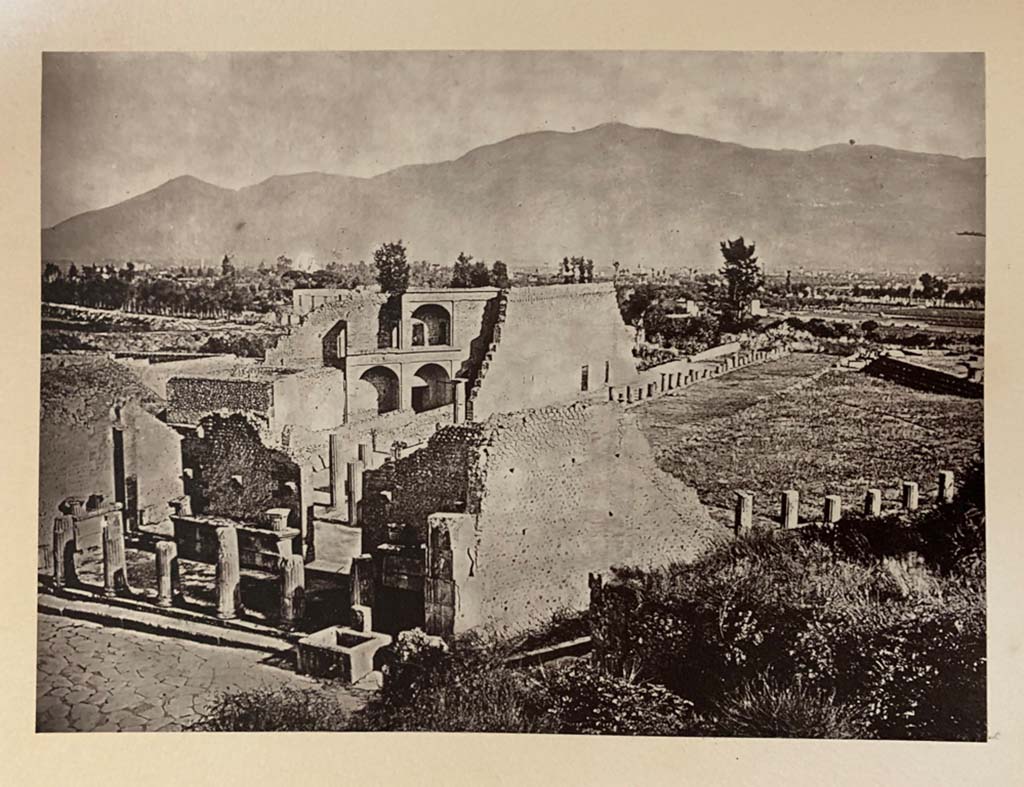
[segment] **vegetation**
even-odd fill
[[[725,290],[714,294],[723,322],[730,326],[742,324],[749,313],[750,304],[753,297],[764,285],[764,276],[755,253],[755,244],[746,245],[742,236],[734,240],[720,242],[720,249],[725,261],[719,273],[725,282]]]
[[[390,243],[383,243],[374,253],[374,260],[377,271],[377,280],[382,292],[392,295],[399,295],[408,289],[410,277],[410,268],[407,258],[406,248],[400,240]]]
[[[349,713],[333,691],[321,689],[302,690],[286,687],[276,687],[218,694],[201,714],[192,730],[215,732],[282,731],[332,731],[346,728]]]

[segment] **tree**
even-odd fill
[[[724,296],[719,306],[727,322],[738,322],[749,308],[752,297],[764,286],[764,277],[755,254],[755,244],[746,245],[742,236],[737,239],[719,243],[721,252],[725,260],[724,266],[719,271],[726,283]]]
[[[511,285],[506,264],[499,260],[493,264],[491,271],[491,285],[502,289],[506,289]]]
[[[221,274],[225,277],[230,277],[235,275],[235,268],[230,259],[230,255],[225,254],[221,263]]]
[[[919,279],[921,286],[921,297],[926,300],[942,299],[948,289],[948,284],[941,278],[926,272],[921,275]]]
[[[463,252],[460,252],[454,265],[451,283],[451,287],[456,288],[467,288],[473,286],[472,282],[473,276],[473,259],[472,255],[467,255]]]
[[[381,288],[381,291],[393,295],[401,294],[408,289],[410,273],[410,267],[407,259],[406,248],[400,239],[391,243],[383,243],[374,253],[374,259],[377,270],[377,281]]]
[[[483,261],[476,261],[470,270],[469,280],[470,282],[469,287],[483,287],[490,286],[491,282],[491,275],[489,270]]]

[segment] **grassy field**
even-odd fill
[[[664,469],[695,487],[706,505],[732,509],[735,490],[753,491],[755,515],[777,517],[780,490],[792,488],[801,492],[801,518],[820,519],[824,494],[841,494],[844,507],[861,507],[866,488],[882,488],[884,508],[897,508],[901,480],[919,481],[923,498],[934,493],[939,469],[952,469],[961,475],[981,447],[983,423],[981,401],[919,392],[856,372],[827,369],[834,359],[808,353],[741,370],[639,406],[640,420]]]

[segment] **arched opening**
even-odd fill
[[[418,307],[412,314],[412,346],[424,346],[451,345],[451,316],[447,309],[437,304],[425,304]]]
[[[448,372],[440,365],[431,363],[420,367],[413,379],[412,394],[412,407],[415,412],[421,412],[450,404],[453,400],[453,391]]]
[[[390,412],[399,408],[400,404],[400,391],[399,378],[393,370],[382,366],[375,366],[366,370],[360,377],[360,383],[354,397],[352,410],[366,410],[375,408],[378,414]]]
[[[347,324],[346,320],[340,320],[322,337],[322,356],[324,366],[344,367],[344,359],[347,355]]]

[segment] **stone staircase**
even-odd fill
[[[507,313],[508,295],[507,290],[502,290],[499,294],[497,300],[497,312],[492,332],[491,341],[483,358],[475,374],[470,380],[469,389],[466,399],[466,421],[473,421],[473,404],[478,395],[484,379],[500,343],[502,331],[502,327],[505,322]]]

